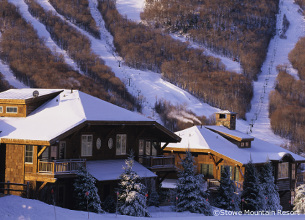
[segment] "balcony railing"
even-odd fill
[[[207,179],[208,184],[208,188],[214,190],[212,189],[216,190],[220,185],[220,181],[216,179]],[[235,186],[236,188],[236,192],[238,193],[242,191],[243,187],[243,182],[239,181],[234,181]]]
[[[166,156],[162,155],[160,156],[139,156],[139,162],[146,167],[150,169],[175,169],[175,156],[173,155]]]
[[[86,167],[86,160],[84,159],[68,159],[64,160],[60,160],[46,161],[38,160],[38,173],[42,173],[61,174],[65,174],[76,173],[79,169],[82,166]]]

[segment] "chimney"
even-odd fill
[[[216,125],[218,126],[222,126],[226,127],[231,130],[235,130],[236,128],[236,117],[237,113],[231,112],[227,110],[226,110],[224,111],[223,111],[215,113],[216,117]]]

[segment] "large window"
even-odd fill
[[[4,107],[0,106],[0,113],[3,113],[3,108]]]
[[[60,141],[59,144],[59,159],[65,159],[66,157],[66,141]]]
[[[239,181],[239,168],[238,167],[234,167],[234,171],[233,178],[234,181]]]
[[[127,135],[125,134],[117,134],[116,137],[116,155],[126,155],[127,138]]]
[[[81,156],[92,156],[92,152],[93,140],[93,135],[82,135],[81,144]]]
[[[151,142],[150,141],[146,141],[146,148],[145,152],[147,156],[150,156],[151,154]]]
[[[292,175],[292,179],[295,179],[296,175],[296,167],[294,162],[292,165],[292,171],[291,169]]]
[[[144,154],[144,140],[139,140],[139,156],[143,156]]]
[[[157,156],[157,149],[158,145],[157,142],[153,142],[152,145],[152,156]]]
[[[201,164],[200,171],[200,173],[204,175],[204,177],[209,178],[214,178],[213,173],[213,164]]]
[[[233,180],[233,174],[232,176],[233,167],[232,166],[228,166],[230,171],[230,179]],[[224,168],[228,165],[222,165],[221,168],[221,174],[224,170]]]
[[[33,163],[33,146],[31,145],[26,145],[25,152],[25,163]]]
[[[289,171],[288,173],[289,169],[288,170],[289,166],[289,162],[282,162],[284,163],[279,163],[278,166],[278,178],[280,179],[284,178],[288,178],[289,176]]]
[[[16,113],[14,114],[18,113],[18,108],[16,107],[6,107],[6,113]]]

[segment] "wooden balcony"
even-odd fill
[[[79,169],[82,166],[86,167],[86,160],[84,159],[66,159],[64,160],[60,160],[46,161],[38,160],[38,173],[43,174],[51,174],[55,175],[66,174],[75,174]]]
[[[144,166],[153,171],[174,171],[176,170],[175,163],[175,156],[173,155],[166,156],[162,155],[158,156],[139,156],[139,163],[140,163]]]
[[[220,185],[220,181],[216,179],[207,179],[208,185],[208,189],[213,190],[217,190]],[[243,190],[243,182],[241,181],[234,181],[235,186],[236,188],[236,192],[239,193]]]

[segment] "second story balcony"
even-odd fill
[[[86,167],[86,160],[84,159],[66,159],[62,160],[58,160],[48,161],[38,160],[38,173],[43,174],[51,174],[55,175],[66,174],[76,174],[76,173],[80,168],[81,166]]]
[[[152,171],[174,171],[176,170],[175,163],[175,156],[173,155],[164,156],[166,155],[161,155],[159,156],[139,156],[139,163],[140,163]]]

